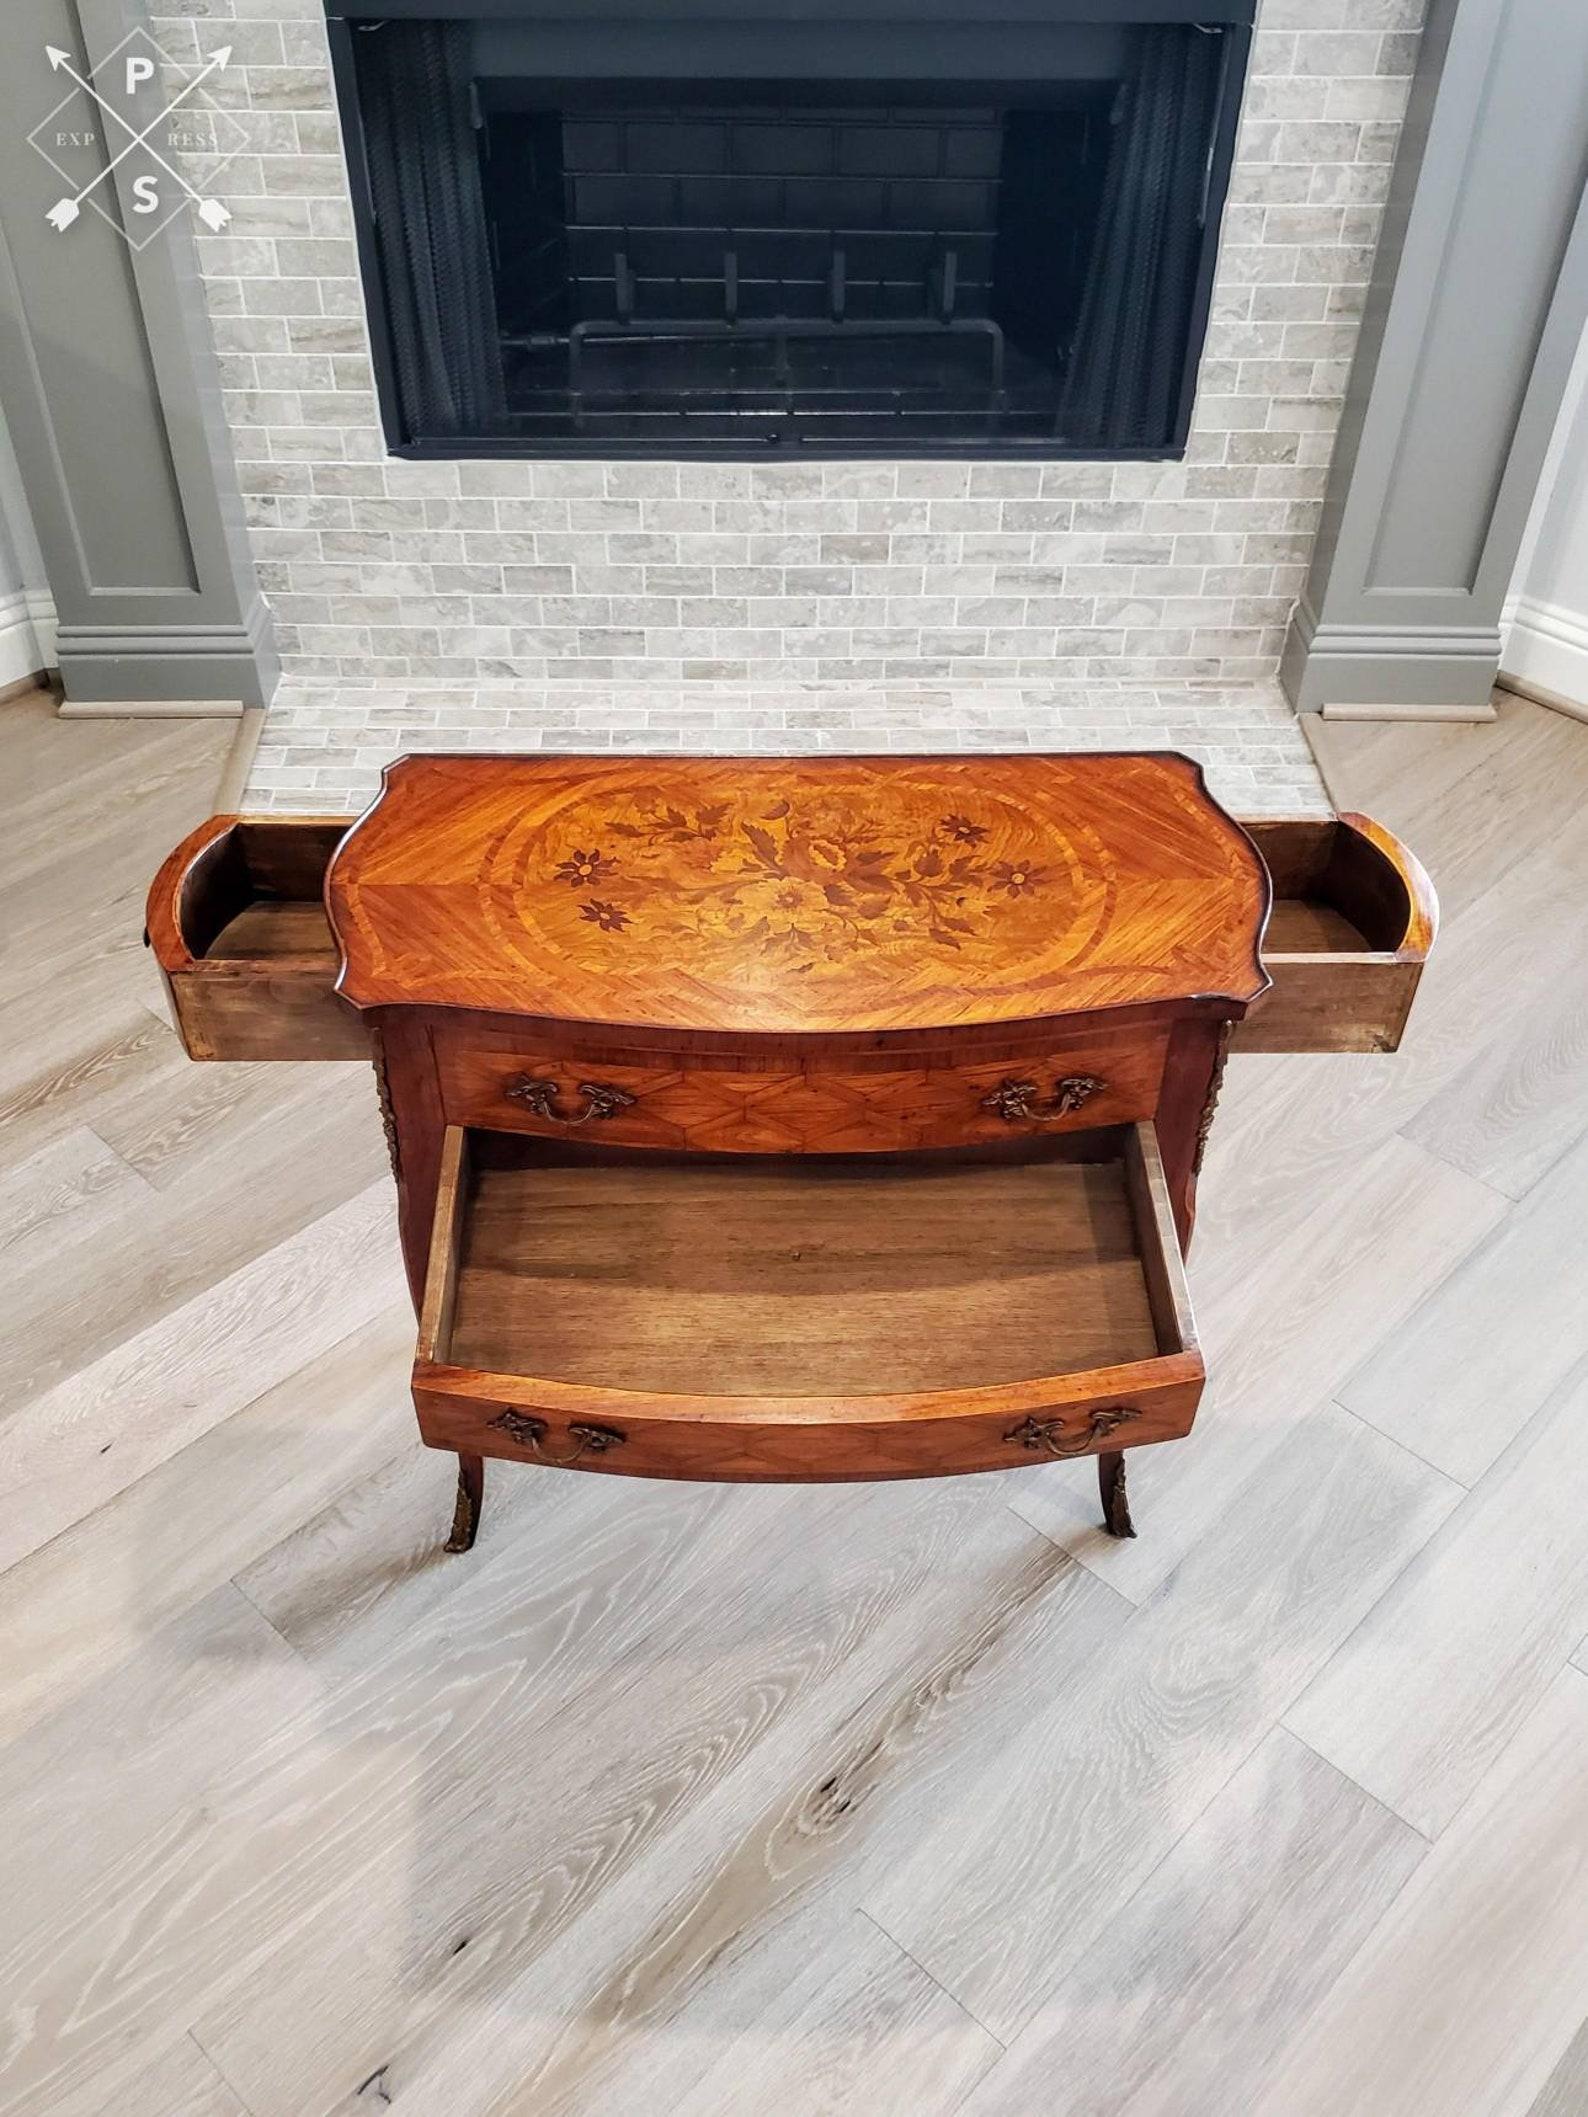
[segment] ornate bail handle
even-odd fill
[[[1059,1121],[1077,1111],[1108,1084],[1101,1078],[1089,1075],[1065,1076],[1056,1081],[1047,1111],[1036,1107],[1041,1091],[1037,1083],[1027,1080],[1006,1079],[982,1099],[981,1106],[1007,1123],[1049,1123]]]
[[[1088,1453],[1120,1427],[1138,1418],[1141,1413],[1130,1407],[1112,1406],[1091,1413],[1086,1432],[1073,1437],[1065,1437],[1063,1419],[1056,1418],[1042,1423],[1031,1417],[1003,1436],[1006,1441],[1016,1443],[1031,1451],[1057,1457],[1070,1457]]]
[[[626,1436],[617,1430],[591,1424],[571,1424],[568,1430],[569,1440],[575,1444],[568,1452],[553,1453],[544,1446],[550,1428],[544,1420],[507,1408],[488,1422],[489,1426],[502,1432],[542,1462],[565,1468],[587,1454],[603,1454],[624,1444]]]
[[[568,1128],[611,1118],[636,1101],[632,1094],[610,1084],[582,1081],[576,1085],[584,1101],[583,1107],[577,1114],[567,1115],[557,1107],[560,1086],[553,1080],[522,1077],[507,1084],[504,1092],[508,1099],[522,1103],[537,1116]]]

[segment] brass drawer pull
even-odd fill
[[[584,1099],[584,1106],[576,1115],[567,1115],[558,1109],[559,1085],[552,1079],[520,1078],[509,1083],[504,1091],[507,1098],[523,1104],[535,1115],[568,1128],[611,1118],[636,1101],[630,1092],[609,1084],[582,1081],[577,1084],[579,1093]]]
[[[1062,1077],[1056,1082],[1046,1111],[1036,1107],[1041,1090],[1034,1081],[1006,1079],[981,1100],[981,1106],[1007,1123],[1049,1123],[1059,1121],[1073,1114],[1108,1085],[1100,1078],[1088,1074]]]
[[[623,1445],[627,1437],[617,1430],[592,1424],[571,1424],[567,1434],[574,1445],[568,1452],[552,1453],[544,1445],[550,1429],[545,1421],[507,1408],[488,1422],[490,1427],[499,1430],[542,1462],[561,1467],[570,1466],[586,1454],[603,1454]]]
[[[1057,1457],[1070,1457],[1090,1452],[1120,1427],[1138,1418],[1141,1414],[1131,1407],[1111,1406],[1092,1412],[1085,1433],[1071,1438],[1064,1435],[1064,1420],[1057,1418],[1040,1423],[1032,1416],[1003,1436],[1006,1441],[1017,1442],[1028,1450]]]

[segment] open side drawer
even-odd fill
[[[356,1012],[333,992],[340,959],[323,908],[324,872],[353,818],[255,818],[225,815],[212,818],[180,844],[163,865],[149,894],[148,933],[168,983],[178,1026],[191,1056],[208,1060],[368,1058],[368,1044]],[[1437,900],[1423,868],[1394,836],[1364,816],[1347,814],[1335,819],[1254,819],[1245,824],[1273,874],[1275,900],[1263,952],[1274,987],[1236,1031],[1236,1048],[1245,1051],[1390,1051],[1398,1044],[1437,923]]]
[[[1236,1030],[1234,1048],[1242,1052],[1388,1052],[1397,1048],[1437,926],[1437,898],[1421,863],[1391,834],[1366,816],[1345,813],[1337,818],[1251,820],[1245,825],[1271,871],[1275,897],[1263,947],[1263,961],[1274,985]]]
[[[879,1157],[683,1156],[564,1146],[520,1135],[448,1128],[413,1385],[422,1438],[446,1449],[621,1474],[713,1480],[834,1480],[936,1475],[1009,1467],[1175,1438],[1189,1431],[1205,1379],[1154,1128],[1143,1123],[1057,1137],[1034,1150]]]
[[[369,1042],[356,1011],[333,991],[340,959],[323,906],[325,869],[348,826],[346,819],[279,820],[218,816],[189,836],[164,863],[149,895],[148,937],[165,974],[178,1027],[190,1057],[229,1060],[369,1059]]]

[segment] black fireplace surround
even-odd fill
[[[720,0],[593,0],[559,17],[525,0],[387,0],[378,13],[335,12],[330,25],[383,415],[390,444],[401,455],[806,458],[825,456],[1174,457],[1185,447],[1248,45],[1253,0],[994,0],[995,20],[966,0],[740,0],[730,21]]]

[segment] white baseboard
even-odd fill
[[[0,691],[54,666],[55,610],[47,591],[22,588],[0,597]]]
[[[1511,606],[1499,682],[1577,716],[1588,719],[1588,614],[1522,595]]]

